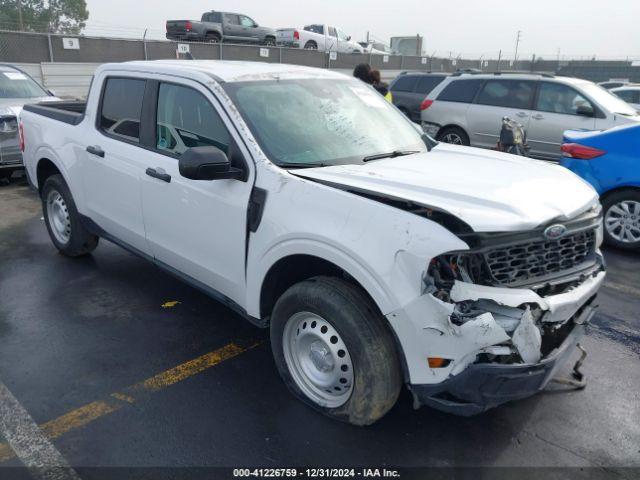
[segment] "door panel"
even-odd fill
[[[515,80],[488,80],[481,89],[474,102],[467,111],[467,122],[471,145],[487,148],[495,147],[499,139],[503,117],[508,117],[523,125],[526,131],[530,123],[531,105],[535,91],[535,82]]]
[[[537,157],[556,160],[561,157],[560,147],[565,130],[594,130],[596,125],[596,118],[576,114],[579,107],[583,105],[594,107],[592,103],[573,88],[559,83],[541,82],[534,111],[531,116],[528,133],[528,141],[531,147],[531,155]]]
[[[158,95],[158,113],[157,152],[151,152],[149,167],[171,176],[169,182],[149,176],[142,178],[143,210],[148,242],[156,259],[240,303],[244,290],[246,220],[251,183],[233,180],[202,181],[186,179],[179,174],[178,158],[189,148],[196,146],[215,146],[226,152],[233,160],[237,154],[237,143],[229,134],[230,124],[222,120],[220,113],[213,105],[211,94],[195,84],[190,87],[161,83]]]
[[[137,79],[109,78],[106,84],[100,116],[100,125],[86,137],[86,147],[96,153],[90,153],[85,149],[79,148],[76,153],[82,174],[86,203],[87,213],[91,219],[107,232],[121,241],[143,253],[150,254],[150,250],[146,241],[142,211],[140,188],[140,178],[144,171],[145,165],[141,153],[145,151],[139,146],[140,116],[146,81]]]

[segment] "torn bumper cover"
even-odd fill
[[[564,341],[542,360],[534,364],[510,364],[478,363],[470,365],[462,372],[438,384],[429,384],[411,385],[415,406],[427,405],[447,412],[465,416],[475,415],[507,402],[527,398],[542,390],[555,375],[558,369],[566,362],[584,333],[586,326],[595,312],[594,297],[580,308],[565,326],[571,329]]]

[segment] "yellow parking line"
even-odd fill
[[[40,425],[40,429],[44,432],[45,436],[52,440],[57,438],[72,430],[80,428],[92,422],[97,419],[114,412],[127,405],[132,404],[150,394],[156,392],[204,371],[226,360],[234,357],[260,344],[260,342],[244,347],[232,343],[196,358],[135,384],[131,385],[100,400],[93,402],[71,411],[57,418]],[[0,463],[9,460],[15,456],[10,446],[3,442],[0,446]]]

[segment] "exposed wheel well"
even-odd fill
[[[46,158],[42,158],[44,159],[40,159],[37,165],[37,174],[36,174],[38,189],[40,193],[41,191],[46,179],[53,175],[59,174],[61,173],[52,161]]]

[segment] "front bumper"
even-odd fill
[[[554,350],[541,361],[535,365],[472,364],[459,374],[437,384],[410,385],[416,407],[426,405],[446,412],[464,416],[472,416],[510,401],[527,398],[542,390],[571,355],[595,312],[595,296],[577,311],[571,321],[573,327],[561,345]]]
[[[433,123],[427,122],[422,121],[421,123],[422,129],[426,134],[435,139],[437,135],[441,128],[441,125]]]

